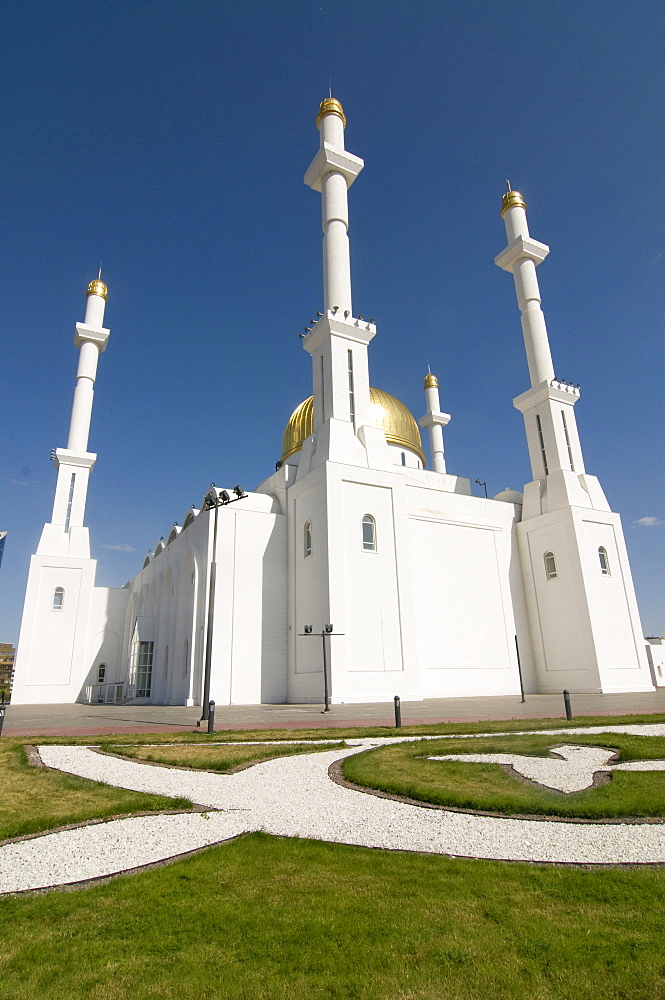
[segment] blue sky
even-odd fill
[[[428,362],[441,379],[443,407],[453,418],[445,433],[449,471],[488,482],[490,495],[530,480],[522,418],[510,402],[529,385],[512,279],[492,263],[506,241],[499,207],[507,176],[526,198],[532,235],[552,248],[538,272],[557,375],[583,386],[576,412],[588,471],[599,476],[612,507],[622,514],[645,632],[665,631],[663,561],[665,533],[662,348],[665,262],[664,51],[665,7],[659,2],[456,2],[137,0],[89,3],[4,0],[2,19],[4,263],[0,309],[4,349],[4,432],[0,441],[1,529],[9,530],[0,577],[0,641],[16,641],[29,560],[52,506],[55,478],[48,452],[66,443],[77,358],[72,329],[85,315],[85,288],[103,259],[110,343],[100,360],[90,445],[99,456],[89,489],[87,517],[100,585],[120,586],[139,569],[145,553],[202,498],[210,482],[252,488],[273,470],[288,414],[311,391],[309,362],[297,334],[321,305],[320,202],[301,180],[319,142],[313,119],[330,81],[348,116],[347,147],[367,164],[350,195],[354,311],[376,317],[379,331],[370,348],[371,383],[400,397],[418,417],[425,410],[421,384]]]

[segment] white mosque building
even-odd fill
[[[97,363],[110,338],[103,324],[107,290],[101,279],[90,282],[84,323],[75,325],[79,362],[67,448],[56,449],[57,482],[51,523],[46,524],[30,566],[12,700],[19,704],[125,700],[170,705],[288,703],[322,703],[326,683],[333,704],[434,698],[548,692],[633,692],[653,690],[620,518],[611,511],[597,478],[586,472],[574,412],[580,388],[555,379],[536,273],[549,248],[530,237],[523,197],[511,189],[502,198],[507,245],[495,262],[514,276],[531,384],[513,403],[523,413],[533,478],[521,493],[507,490],[492,499],[471,496],[470,480],[446,471],[442,430],[451,418],[440,410],[437,377],[425,377],[426,414],[417,422],[400,400],[370,385],[368,347],[377,332],[374,323],[353,315],[346,192],[364,166],[362,160],[344,149],[345,114],[339,101],[327,97],[318,111],[319,147],[304,182],[322,195],[324,309],[301,343],[312,360],[312,394],[288,420],[278,469],[245,496],[214,487],[148,555],[136,577],[120,589],[96,587],[85,517],[87,484],[97,456],[87,450]],[[428,468],[418,425],[427,430],[431,460]],[[214,586],[218,565],[225,585]]]

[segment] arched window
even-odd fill
[[[406,457],[405,452],[401,452],[401,464],[402,466],[406,466]]]
[[[365,514],[362,519],[362,546],[364,551],[376,551],[376,527],[374,519],[371,515]]]
[[[312,552],[312,537],[311,522],[307,520],[304,525],[304,557],[310,556]]]
[[[609,576],[610,572],[609,562],[607,552],[605,548],[601,546],[598,550],[598,554],[600,563],[601,570],[601,574]]]
[[[64,588],[60,587],[56,587],[53,593],[52,604],[52,610],[57,611],[62,611],[64,604]]]
[[[551,551],[544,554],[544,559],[546,575],[546,579],[552,579],[558,577],[555,558],[553,553]]]
[[[105,682],[106,672],[106,664],[101,662],[98,666],[98,684],[102,684]]]

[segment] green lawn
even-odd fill
[[[29,766],[22,744],[26,741],[18,738],[1,738],[0,743],[0,839],[35,833],[69,824],[81,823],[92,819],[162,810],[191,809],[191,803],[185,799],[173,799],[155,795],[134,792],[86,780],[48,769]],[[0,1000],[2,1000],[2,982],[0,974]]]
[[[547,756],[549,749],[566,743],[606,747],[619,750],[619,761],[665,758],[665,739],[612,734],[577,736],[521,736],[455,739],[400,744],[369,751],[347,758],[343,765],[344,777],[357,784],[439,805],[511,814],[551,815],[595,819],[625,817],[665,817],[665,772],[614,772],[609,783],[580,792],[565,794],[522,781],[505,772],[499,764],[429,761],[427,755],[475,753],[511,753]]]
[[[183,767],[227,773],[243,766],[281,757],[341,748],[345,745],[343,741],[318,747],[310,745],[246,746],[183,745],[156,747],[117,747],[118,752],[123,756],[142,761],[169,765],[175,767]]]
[[[252,834],[177,862],[89,887],[0,898],[0,933],[3,944],[0,1000],[199,1000],[553,1000],[640,1000],[665,997],[663,926],[665,887],[662,867],[592,869],[467,860],[285,839]],[[175,801],[116,789],[27,765],[18,739],[0,740],[0,836],[8,836],[90,818],[178,806]],[[219,761],[230,749],[210,745],[225,738],[257,739],[394,735],[394,730],[335,730],[186,734],[174,741],[174,735],[34,740],[42,743],[95,742],[128,754],[154,754],[183,762],[194,752]],[[416,728],[419,733],[495,731],[559,726],[557,720],[516,721]],[[620,748],[624,759],[665,754],[665,741],[612,735],[598,742]],[[398,749],[418,754],[470,749],[469,741],[445,741],[376,750],[348,759],[366,763]],[[522,752],[542,753],[545,746],[586,737],[539,737],[510,740]],[[265,754],[273,748],[240,748],[237,755]],[[590,721],[586,724],[634,722],[626,717]],[[177,743],[178,747],[147,748],[146,743]],[[414,766],[437,768],[436,762],[411,761]],[[497,736],[491,746],[505,745]]]
[[[0,929],[4,959],[0,987],[1,1000],[143,1000],[148,997],[163,1000],[456,1000],[641,1000],[665,996],[665,962],[662,939],[665,886],[661,869],[593,870],[466,860],[283,839],[254,834],[167,866],[84,889],[0,900]]]

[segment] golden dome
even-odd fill
[[[328,97],[321,102],[319,111],[317,117],[316,122],[317,128],[325,114],[335,114],[339,116],[343,123],[344,127],[346,127],[347,121],[340,101],[332,97]]]
[[[98,279],[94,279],[89,284],[86,293],[86,297],[92,294],[98,295],[106,301],[108,297],[108,290],[106,284],[102,281]]]
[[[526,210],[527,206],[520,192],[512,190],[508,190],[503,196],[501,213],[502,217],[509,208],[520,207]]]
[[[389,393],[370,387],[370,399],[371,425],[382,428],[388,443],[404,447],[416,453],[425,467],[425,457],[423,452],[419,428],[414,418],[405,405]],[[282,462],[301,449],[305,439],[313,433],[314,416],[313,409],[313,397],[309,397],[295,409],[286,426],[283,438]]]
[[[439,384],[437,376],[430,372],[424,379],[424,389],[433,387],[438,388]]]

